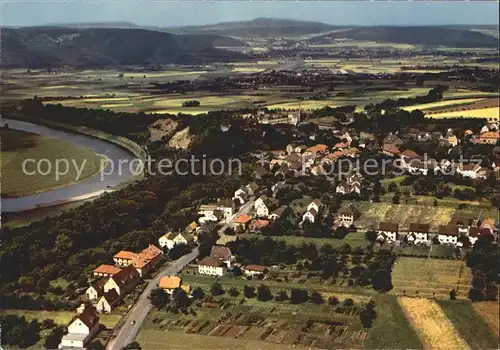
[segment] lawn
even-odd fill
[[[486,321],[478,314],[474,311],[473,304],[469,301],[462,301],[440,300],[438,303],[446,315],[452,322],[460,335],[468,344],[472,349],[491,349],[498,348],[498,338],[490,329]],[[497,311],[498,309],[498,305],[496,305]]]
[[[211,336],[196,334],[188,334],[181,332],[167,332],[158,330],[142,329],[138,335],[137,340],[143,349],[205,349],[249,349],[285,349],[302,348],[293,345],[279,344],[247,339],[241,339],[225,337]]]
[[[0,310],[0,314],[8,314],[22,316],[29,320],[35,319],[41,322],[46,319],[52,319],[57,325],[67,326],[71,320],[76,314],[75,312],[65,311],[52,311],[30,310]],[[107,327],[107,328],[112,329],[117,324],[121,317],[121,315],[113,314],[100,314],[100,323]]]
[[[373,298],[375,305],[375,310],[378,316],[369,332],[368,338],[363,346],[367,349],[419,349],[423,348],[422,344],[418,336],[406,317],[399,304],[396,297],[392,296],[379,294]]]
[[[500,342],[500,310],[499,306],[498,301],[490,301],[484,302],[473,303],[472,308],[473,306],[474,311],[478,313],[486,322],[492,332],[496,335],[497,339],[497,343]]]
[[[317,238],[298,236],[268,236],[275,240],[282,241],[290,245],[294,245],[296,246],[304,244],[315,244],[319,248],[325,244],[330,244],[334,248],[340,248],[346,244],[347,244],[352,248],[361,247],[359,248],[364,248],[373,243],[365,239],[365,232],[354,232],[348,234],[344,239],[326,238]],[[246,238],[252,238],[263,239],[268,237],[256,234],[248,234],[243,236]]]
[[[7,197],[17,197],[46,191],[59,187],[63,187],[97,174],[100,170],[102,157],[87,149],[73,145],[72,143],[25,132],[1,128],[0,135],[2,143],[1,162],[2,184],[2,196]],[[57,179],[55,165],[57,160],[68,160],[69,164],[68,172]],[[41,172],[37,171],[36,165],[32,163],[26,163],[26,174],[23,170],[23,162],[27,159],[33,159],[37,161],[41,159],[47,159],[52,166],[51,171],[44,175],[49,168],[46,162],[40,164]],[[73,161],[79,167],[86,162],[79,179]],[[66,169],[64,164],[60,163],[60,172],[64,172]],[[34,171],[35,175],[27,175]]]
[[[415,296],[417,292],[419,297],[433,297],[445,299],[449,299],[449,294],[452,289],[457,290],[458,297],[463,298],[467,298],[472,278],[469,268],[466,267],[464,262],[460,260],[429,259],[425,258],[399,257],[393,265],[392,274],[393,290],[390,292],[401,296],[405,291],[407,296]]]
[[[461,118],[459,117],[468,118],[499,118],[500,112],[500,107],[493,107],[491,108],[485,108],[469,110],[461,111],[455,111],[451,112],[426,114],[427,117],[432,118]]]
[[[434,300],[419,298],[402,297],[397,299],[401,306],[426,348],[449,350],[450,349],[468,349],[467,343],[461,338],[451,322],[440,307]]]

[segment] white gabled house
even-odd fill
[[[458,228],[458,226],[452,225],[440,225],[438,229],[438,236],[437,234],[438,239],[441,244],[446,244],[458,246],[462,244],[461,243],[457,241],[460,235]]]
[[[377,232],[377,241],[383,241],[389,243],[399,240],[399,224],[397,223],[384,222],[380,222],[378,231]]]
[[[254,208],[256,213],[256,216],[260,218],[268,218],[269,214],[269,209],[265,202],[267,201],[267,196],[261,196],[256,200],[254,204]]]
[[[430,239],[430,225],[428,224],[411,223],[409,227],[409,233],[408,231],[407,241],[408,243],[421,244],[430,244],[431,240]]]
[[[92,338],[99,330],[99,318],[94,307],[86,306],[81,313],[80,313],[71,320],[68,326],[68,333],[62,337],[61,342],[57,348],[85,348]]]

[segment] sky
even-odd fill
[[[110,1],[102,0],[48,0],[0,0],[1,12],[1,24],[5,26],[29,26],[60,23],[109,22],[131,22],[139,25],[167,27],[171,26],[196,25],[230,21],[249,20],[260,17],[284,18],[322,22],[335,25],[429,25],[452,24],[499,24],[498,1],[434,1],[430,2],[412,1],[351,1],[347,2],[333,1],[324,2],[310,1],[251,1],[247,0],[233,1],[201,1],[117,0]]]

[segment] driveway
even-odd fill
[[[160,271],[148,284],[140,296],[135,304],[126,317],[126,320],[116,337],[109,342],[106,348],[110,350],[119,350],[123,347],[134,341],[148,313],[152,307],[148,298],[152,290],[157,287],[161,278],[166,275],[175,275],[198,256],[198,247],[195,247],[192,252],[170,263],[169,266]],[[131,323],[135,320],[134,324]]]

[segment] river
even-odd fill
[[[133,174],[128,165],[135,156],[127,150],[115,144],[93,137],[81,134],[77,134],[23,121],[5,118],[0,118],[0,125],[8,124],[9,128],[33,133],[48,137],[70,142],[78,146],[86,148],[98,154],[104,155],[116,166],[112,167],[109,163],[100,173],[76,183],[63,187],[32,195],[29,195],[17,198],[6,198],[1,200],[1,212],[18,212],[67,203],[85,199],[97,196],[109,190],[123,182],[133,178]],[[118,169],[119,160],[125,165]],[[122,160],[127,160],[126,163]]]

